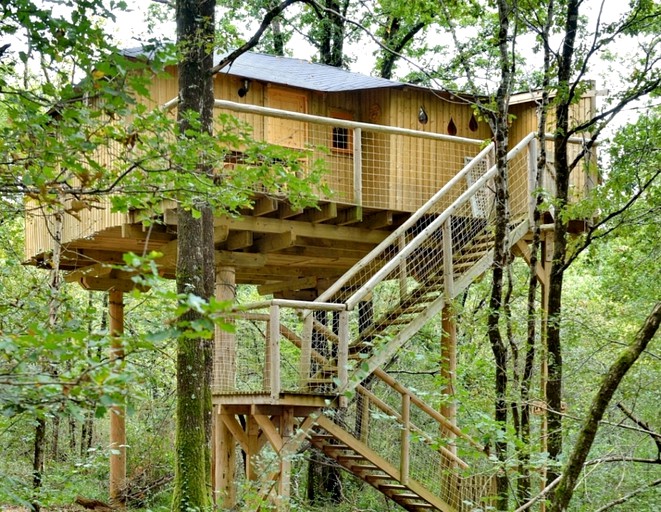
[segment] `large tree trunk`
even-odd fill
[[[176,460],[173,511],[203,510],[209,506],[209,482],[210,458],[209,449],[211,406],[209,383],[212,360],[209,356],[209,342],[205,339],[183,335],[178,341],[177,368],[177,399]],[[196,115],[201,132],[212,133],[213,93],[213,81],[214,15],[215,2],[211,0],[179,0],[176,7],[177,39],[182,57],[179,66],[179,105],[178,116],[179,134],[185,135],[192,127],[189,121],[191,112]],[[189,209],[180,208],[178,214],[177,292],[181,294],[193,294],[208,300],[213,292],[214,267],[213,254],[213,228],[208,225],[212,218],[208,205],[202,201],[194,206],[202,215],[197,215]],[[190,310],[179,319],[184,322],[199,320],[201,314]],[[210,171],[200,162],[196,169],[182,169],[182,172],[206,173]]]
[[[561,414],[562,384],[562,357],[560,328],[562,304],[562,293],[567,247],[567,222],[563,214],[568,198],[570,172],[567,151],[569,127],[569,108],[573,98],[573,90],[570,86],[574,49],[578,20],[578,10],[581,0],[569,0],[567,4],[565,27],[565,38],[558,66],[558,103],[556,109],[556,135],[554,147],[556,186],[557,194],[555,203],[557,208],[554,223],[554,249],[549,284],[547,339],[547,355],[548,377],[546,387],[546,394],[548,411],[548,453],[551,460],[558,460],[562,449],[562,418]],[[558,471],[552,467],[548,472],[548,481],[557,479]]]
[[[661,301],[653,309],[638,332],[632,344],[623,351],[603,378],[599,389],[594,397],[587,417],[582,426],[571,454],[563,470],[561,480],[552,495],[551,500],[550,512],[561,512],[566,510],[572,497],[574,489],[593,443],[601,420],[609,404],[621,381],[629,370],[646,348],[656,333],[661,323]]]

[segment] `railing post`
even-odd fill
[[[451,217],[450,217],[442,224],[442,237],[443,259],[443,272],[445,288],[445,296],[448,301],[454,297],[453,259],[452,248],[452,240]]]
[[[346,311],[340,311],[338,315],[339,323],[338,336],[339,340],[338,345],[337,359],[338,385],[339,389],[345,389],[348,382],[348,355],[349,333],[349,313]],[[346,408],[348,404],[347,396],[341,395],[339,398],[339,404],[340,408]]]
[[[299,368],[299,385],[302,390],[306,390],[310,376],[311,366],[312,339],[313,323],[313,312],[308,310],[303,311],[304,322],[301,343],[301,356]]]
[[[280,390],[280,346],[279,337],[280,339],[279,305],[270,305],[269,323],[267,343],[267,352],[266,363],[268,375],[268,382],[271,399],[275,401],[279,398]]]
[[[410,395],[407,393],[402,393],[402,408],[401,415],[402,421],[401,444],[400,467],[400,482],[404,485],[408,484],[410,460],[409,455],[410,449]]]
[[[528,213],[531,226],[534,224],[534,212],[536,205],[537,187],[539,186],[537,178],[537,161],[538,157],[537,140],[536,138],[532,138],[529,143],[528,152]]]
[[[360,207],[362,204],[362,128],[353,128],[353,173],[354,203]]]
[[[402,301],[406,295],[408,290],[407,281],[408,277],[407,274],[408,272],[406,259],[402,258],[399,264],[399,285],[400,301]],[[405,234],[401,235],[398,240],[398,253],[402,252],[406,246]]]

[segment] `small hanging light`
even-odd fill
[[[418,119],[420,123],[424,125],[427,124],[428,120],[428,116],[426,111],[423,106],[420,106],[418,114]]]

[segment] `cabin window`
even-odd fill
[[[334,152],[345,153],[351,153],[353,150],[353,130],[345,127],[332,127],[330,146]],[[353,116],[351,112],[335,109],[331,109],[330,114],[331,118],[346,120],[353,120]]]

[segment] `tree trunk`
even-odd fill
[[[177,399],[176,458],[173,511],[205,510],[210,505],[208,485],[210,466],[209,442],[210,434],[211,403],[209,386],[212,358],[208,357],[210,343],[201,337],[183,335],[177,341]],[[213,91],[213,78],[214,18],[215,1],[209,0],[179,0],[176,7],[177,39],[182,56],[179,66],[179,104],[178,117],[179,133],[186,136],[193,127],[189,122],[190,114],[194,114],[200,124],[199,131],[212,133]],[[211,215],[208,205],[202,201],[194,206],[200,215],[186,208],[179,208],[178,215],[177,291],[181,294],[192,294],[208,300],[214,291],[208,280],[214,278],[213,249],[213,228],[208,225]],[[201,319],[201,314],[191,310],[180,317],[181,322],[191,322]],[[202,162],[194,169],[182,169],[181,172],[210,172]]]
[[[499,24],[498,39],[501,77],[496,97],[497,111],[492,114],[491,122],[495,140],[496,162],[498,172],[494,179],[495,197],[495,214],[496,218],[494,242],[494,261],[492,273],[492,285],[487,322],[488,334],[495,362],[495,407],[494,418],[502,430],[506,429],[508,413],[507,392],[508,381],[507,364],[507,349],[499,327],[503,293],[503,271],[508,262],[507,238],[509,221],[508,170],[507,154],[509,146],[508,112],[512,78],[511,61],[508,44],[510,21],[510,7],[506,0],[498,0]],[[497,476],[497,510],[506,510],[508,505],[508,479],[504,470]],[[507,442],[503,438],[495,443],[496,456],[500,462],[505,462],[507,455]]]
[[[603,378],[599,389],[594,397],[587,417],[582,426],[571,454],[563,470],[561,480],[551,496],[550,512],[561,512],[566,510],[572,497],[574,489],[593,443],[601,420],[609,404],[621,381],[632,366],[647,347],[657,331],[661,322],[661,301],[655,306],[638,332],[632,344],[623,351]]]
[[[46,423],[45,419],[40,417],[36,420],[33,455],[33,466],[32,470],[33,478],[33,498],[31,503],[31,507],[34,512],[39,512],[40,508],[40,504],[38,496],[42,484],[44,465],[44,447],[45,441]]]
[[[562,357],[560,328],[562,304],[562,293],[567,247],[567,222],[562,214],[567,203],[570,173],[567,150],[569,126],[569,108],[573,98],[573,91],[570,87],[570,82],[580,0],[569,0],[567,5],[564,43],[558,65],[558,103],[556,109],[556,136],[554,146],[556,185],[556,213],[554,223],[554,248],[549,283],[548,314],[549,320],[547,326],[547,355],[548,377],[546,385],[546,393],[548,413],[548,452],[551,460],[557,461],[562,450],[562,418],[560,414],[562,395]],[[554,481],[558,476],[557,470],[552,466],[548,473],[548,481]]]
[[[343,53],[345,30],[345,22],[342,15],[346,12],[346,8],[348,4],[348,0],[325,0],[324,7],[329,10],[324,11],[322,19],[320,21],[320,36],[318,45],[319,53],[319,59],[321,63],[336,67],[342,67],[344,62],[344,51]]]

